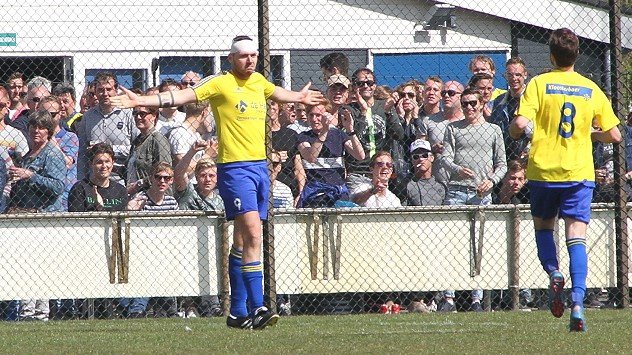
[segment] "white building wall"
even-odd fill
[[[89,0],[65,0],[60,4],[38,0],[27,0],[17,5],[0,5],[4,20],[0,25],[0,32],[17,33],[17,47],[0,47],[0,56],[49,56],[64,55],[74,57],[74,78],[78,90],[82,89],[85,69],[96,68],[146,69],[151,73],[151,59],[167,55],[176,56],[226,55],[232,37],[237,34],[257,35],[257,8],[254,0],[219,0],[204,2],[189,0],[171,1],[167,4],[159,4],[155,1],[140,0],[133,3],[117,0],[106,3]],[[508,49],[510,44],[509,24],[505,21],[470,12],[456,11],[459,27],[454,30],[433,31],[420,33],[418,25],[430,8],[430,2],[409,0],[341,1],[319,0],[302,1],[294,0],[270,0],[270,49],[281,51],[300,49],[368,49],[374,52],[423,52]]]

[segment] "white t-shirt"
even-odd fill
[[[293,208],[293,200],[294,200],[291,189],[285,184],[279,181],[275,180],[272,187],[273,203],[273,208]]]
[[[201,140],[201,136],[196,132],[192,132],[185,127],[181,126],[172,129],[167,137],[171,148],[171,155],[183,155],[187,153],[197,140]],[[196,156],[197,159],[199,154],[201,156],[204,152],[199,152]]]
[[[379,196],[375,194],[371,195],[361,207],[380,208],[401,207],[401,202],[398,197],[389,190],[386,190],[386,194],[383,196]],[[373,185],[370,183],[363,183],[354,188],[350,193],[351,198],[358,194],[372,189]]]
[[[11,156],[14,156],[14,153],[19,153],[21,157],[27,154],[29,150],[28,143],[27,139],[21,131],[11,126],[6,125],[4,129],[0,130],[0,147],[4,147]]]

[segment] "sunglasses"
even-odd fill
[[[49,113],[53,119],[54,118],[59,114],[59,111],[49,111]]]
[[[145,118],[151,112],[137,111],[133,111],[132,115],[135,117]]]
[[[389,162],[376,161],[375,164],[375,166],[382,168],[391,168],[393,167],[393,163]]]
[[[273,168],[274,167],[278,166],[282,164],[279,160],[279,162],[275,161],[273,161],[272,164]]]
[[[158,181],[163,181],[161,180],[167,181],[171,181],[173,178],[173,176],[168,175],[164,175],[156,174],[155,176],[154,174],[154,179]]]
[[[413,160],[426,159],[428,159],[430,155],[430,153],[428,152],[424,152],[426,153],[413,154],[412,157]]]
[[[458,94],[462,94],[460,92],[453,90],[442,90],[441,92],[441,96],[449,95],[447,96],[452,97]]]
[[[32,102],[37,103],[41,101],[43,99],[39,97],[31,97],[29,100]]]
[[[184,81],[180,83],[183,85],[186,86],[194,86],[196,83],[192,81]]]
[[[414,98],[416,97],[416,94],[412,92],[403,92],[402,95],[403,97]]]
[[[369,87],[374,85],[375,83],[375,81],[367,80],[369,81],[355,81],[354,84],[355,85],[359,87],[366,86],[368,86]]]
[[[467,108],[469,106],[473,108],[474,108],[478,105],[478,101],[477,100],[474,100],[470,101],[463,101],[462,100],[461,105],[463,108]]]

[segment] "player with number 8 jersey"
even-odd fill
[[[595,181],[592,153],[592,140],[607,143],[621,142],[621,134],[617,127],[619,122],[606,96],[596,84],[574,71],[574,66],[579,53],[579,39],[574,32],[567,28],[553,30],[549,42],[550,58],[554,68],[551,72],[537,76],[528,84],[522,97],[515,118],[510,125],[509,132],[514,139],[520,138],[530,121],[533,125],[532,146],[529,155],[527,175],[530,192],[531,214],[533,218],[538,257],[543,268],[549,276],[549,308],[554,317],[561,318],[566,307],[563,299],[565,279],[560,270],[554,234],[558,216],[565,221],[566,244],[569,257],[569,272],[572,284],[571,295],[571,312],[569,330],[582,332],[587,330],[584,312],[584,302],[588,269],[586,234],[591,212],[591,203]]]
[[[534,128],[527,172],[527,178],[531,181],[564,182],[594,181],[595,174],[592,158],[592,148],[591,133],[594,117],[595,125],[606,131],[618,125],[619,121],[615,115],[608,99],[595,83],[576,72],[557,69],[537,76],[529,82],[521,99],[516,115],[525,117],[534,123]]]

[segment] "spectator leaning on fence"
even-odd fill
[[[51,140],[63,153],[66,166],[66,176],[64,180],[64,191],[62,199],[62,203],[64,210],[68,210],[68,193],[77,180],[77,169],[76,164],[78,157],[79,142],[77,136],[73,133],[68,131],[61,126],[61,104],[59,99],[55,96],[48,96],[40,102],[41,109],[48,111],[55,123],[54,139]]]
[[[188,177],[187,170],[196,155],[206,149],[209,144],[209,141],[197,140],[176,166],[174,172],[174,196],[178,202],[179,208],[183,210],[189,210],[212,211],[220,213],[225,211],[223,202],[217,190],[217,167],[213,160],[207,157],[198,160],[194,167],[195,185]],[[199,315],[205,317],[221,316],[223,314],[218,295],[194,297],[194,303]],[[185,310],[185,316],[189,316],[190,310]]]
[[[174,196],[177,200],[181,210],[195,210],[223,212],[225,208],[217,189],[217,167],[211,158],[203,158],[197,161],[194,168],[195,184],[188,177],[187,170],[194,158],[199,152],[203,152],[209,145],[209,141],[197,140],[176,166],[174,173]]]
[[[432,173],[432,167],[435,162],[435,158],[431,150],[430,143],[423,139],[417,139],[410,146],[410,152],[413,169],[413,176],[406,186],[406,205],[411,206],[419,206],[442,205],[446,195],[446,186],[436,180]]]
[[[361,184],[355,189],[351,191],[352,199],[353,202],[363,207],[378,208],[401,207],[401,202],[399,198],[389,190],[389,182],[392,177],[394,168],[393,160],[389,152],[384,151],[380,151],[375,154],[370,163],[371,175],[371,182],[367,184]]]
[[[117,104],[124,107],[143,106],[171,107],[199,101],[210,101],[217,124],[219,146],[218,162],[219,190],[226,208],[227,220],[235,220],[234,243],[229,260],[229,275],[231,286],[231,313],[227,319],[227,326],[245,329],[262,329],[277,322],[278,316],[264,306],[261,254],[261,219],[267,219],[269,181],[265,151],[265,128],[266,100],[270,98],[279,102],[299,102],[312,105],[323,100],[322,94],[309,90],[309,82],[299,93],[274,86],[255,70],[258,57],[257,43],[247,36],[234,37],[228,59],[232,69],[223,75],[203,80],[193,88],[151,96],[138,96],[128,91],[116,99]]]
[[[526,185],[526,169],[520,160],[509,160],[507,166],[507,172],[499,184],[494,187],[493,196],[492,200],[494,204],[524,204],[529,203],[528,188]]]
[[[106,143],[97,143],[89,149],[87,159],[89,164],[90,172],[89,176],[74,184],[69,194],[68,207],[68,211],[73,212],[108,211],[124,211],[128,202],[128,195],[124,186],[120,184],[113,182],[110,178],[114,162],[114,153],[110,145]]]
[[[99,72],[94,80],[96,97],[98,104],[86,112],[77,126],[77,133],[80,144],[78,166],[78,178],[82,179],[88,174],[87,151],[91,146],[97,143],[107,143],[111,145],[115,153],[115,160],[112,176],[118,183],[123,183],[124,177],[124,168],[129,156],[132,141],[138,134],[132,115],[132,110],[115,107],[109,100],[118,93],[119,85],[115,75],[108,72]]]
[[[302,158],[307,179],[305,187],[301,194],[297,207],[333,207],[338,200],[349,200],[349,191],[344,179],[345,173],[344,156],[345,152],[358,160],[363,160],[365,154],[356,133],[353,129],[354,121],[351,114],[347,109],[343,113],[343,126],[348,132],[329,126],[329,114],[327,110],[328,102],[308,107],[308,120],[313,130],[301,133],[298,139],[298,148]]]
[[[131,211],[151,211],[156,212],[178,210],[178,204],[175,198],[167,193],[173,183],[174,173],[171,164],[166,162],[158,162],[152,166],[149,172],[149,188],[145,191],[140,191],[129,200],[127,209]],[[124,310],[128,318],[142,318],[146,317],[149,298],[144,297],[140,298],[122,298],[119,303]],[[177,317],[177,303],[174,297],[159,297],[154,299],[156,308],[154,314],[155,317]]]
[[[550,59],[555,69],[551,72],[536,76],[528,84],[510,128],[511,137],[517,138],[523,133],[529,121],[533,122],[534,130],[527,171],[530,191],[531,213],[533,218],[539,259],[550,280],[549,293],[549,307],[553,315],[558,318],[562,316],[565,309],[563,298],[565,279],[559,268],[554,232],[558,216],[565,220],[566,242],[570,261],[569,270],[572,283],[570,326],[570,331],[586,331],[584,307],[588,261],[586,249],[586,234],[591,212],[591,198],[593,193],[595,174],[593,165],[591,140],[607,143],[619,143],[622,138],[617,126],[619,122],[606,95],[593,82],[574,71],[575,62],[579,54],[579,39],[570,29],[562,28],[553,31],[549,39]]]

